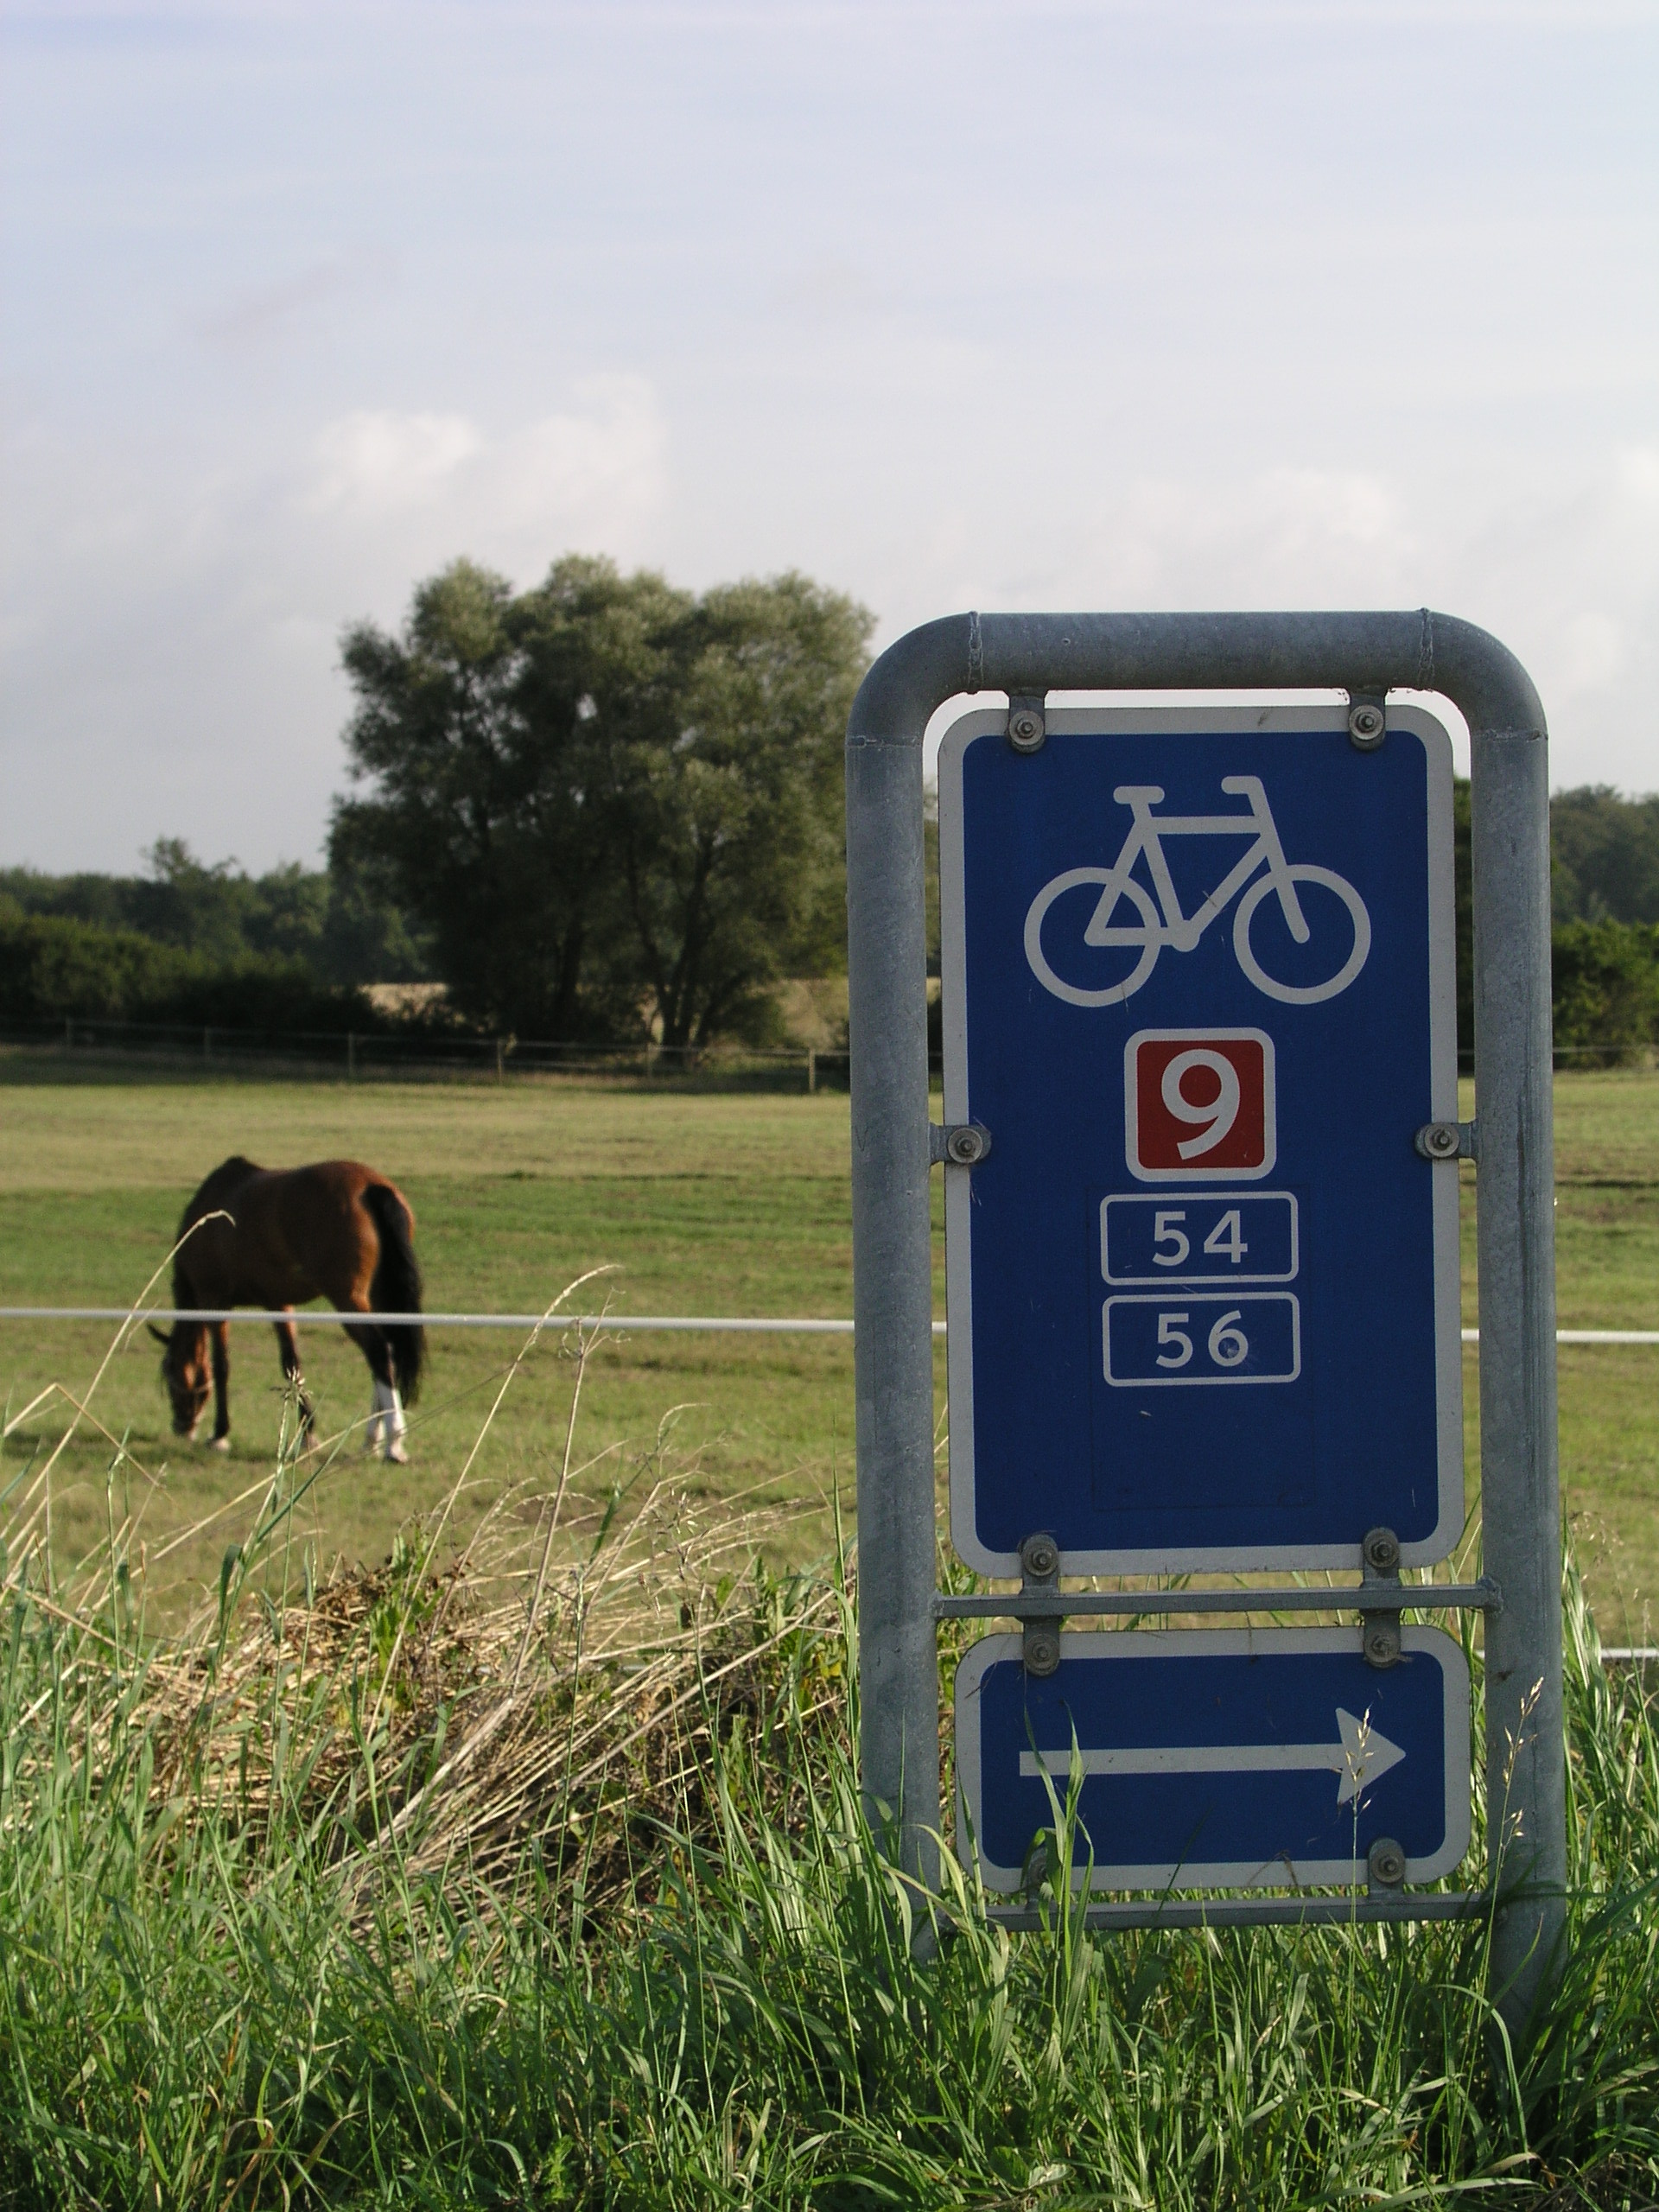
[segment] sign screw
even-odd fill
[[[1386,734],[1386,715],[1383,707],[1370,701],[1361,701],[1351,705],[1348,719],[1349,732],[1351,743],[1361,751],[1375,750],[1381,746]]]
[[[1398,1576],[1401,1558],[1400,1546],[1395,1533],[1389,1529],[1379,1527],[1369,1531],[1363,1541],[1363,1554],[1365,1565],[1371,1573],[1380,1576]]]
[[[1052,1580],[1058,1574],[1059,1561],[1058,1545],[1052,1536],[1045,1532],[1027,1536],[1021,1547],[1020,1553],[1023,1573],[1033,1580],[1041,1581]]]
[[[1026,1671],[1033,1677],[1045,1678],[1052,1675],[1058,1670],[1060,1662],[1060,1633],[1057,1624],[1042,1623],[1027,1625],[1024,1631],[1022,1654]]]
[[[1461,1132],[1457,1122],[1432,1122],[1424,1125],[1416,1134],[1414,1141],[1417,1150],[1424,1156],[1432,1160],[1449,1160],[1459,1156],[1461,1147]]]
[[[1042,701],[1016,697],[1011,700],[1008,724],[1009,742],[1017,753],[1032,753],[1041,748],[1046,740],[1046,720]]]
[[[1387,1670],[1398,1663],[1401,1656],[1401,1630],[1396,1616],[1378,1615],[1369,1618],[1364,1624],[1363,1643],[1363,1656],[1367,1664],[1378,1670]]]
[[[1403,1884],[1406,1872],[1406,1854],[1401,1844],[1393,1839],[1383,1837],[1373,1840],[1368,1853],[1367,1866],[1369,1882],[1374,1888],[1397,1889]]]
[[[970,1166],[979,1162],[988,1149],[986,1133],[976,1124],[967,1124],[952,1128],[946,1140],[945,1151],[950,1162],[960,1166]]]

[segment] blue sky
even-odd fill
[[[465,552],[526,583],[568,549],[602,550],[695,585],[797,565],[874,608],[882,639],[952,607],[1436,605],[1492,626],[1531,666],[1552,715],[1557,779],[1659,787],[1659,6],[1161,0],[1161,5],[561,0],[178,0],[171,6],[10,0],[0,8],[4,585],[0,625],[0,861],[129,869],[158,834],[255,866],[318,856],[342,770],[341,626],[399,619],[415,580]]]

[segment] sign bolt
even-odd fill
[[[1021,1563],[1025,1575],[1034,1580],[1046,1581],[1054,1579],[1058,1573],[1059,1555],[1056,1540],[1046,1532],[1027,1536],[1020,1548]]]
[[[1022,1654],[1025,1669],[1028,1675],[1040,1679],[1051,1676],[1057,1672],[1060,1662],[1060,1632],[1058,1624],[1045,1622],[1026,1625],[1023,1637]]]
[[[1043,699],[1015,696],[1011,699],[1007,729],[1010,744],[1016,752],[1031,754],[1041,748],[1046,741],[1046,719]]]
[[[1367,1868],[1369,1884],[1372,1888],[1397,1889],[1402,1885],[1406,1872],[1406,1855],[1402,1846],[1392,1838],[1382,1837],[1373,1840],[1368,1853]]]
[[[1366,699],[1351,705],[1348,723],[1351,742],[1358,749],[1363,751],[1374,750],[1381,747],[1386,734],[1386,715],[1383,706]]]
[[[1414,1141],[1417,1150],[1423,1156],[1431,1160],[1451,1160],[1459,1156],[1463,1141],[1461,1130],[1458,1122],[1442,1122],[1426,1123],[1416,1134]]]
[[[971,1166],[978,1162],[988,1149],[988,1135],[980,1126],[969,1123],[951,1128],[946,1139],[945,1149],[947,1158],[953,1165]]]
[[[1369,1531],[1363,1541],[1363,1554],[1365,1566],[1373,1575],[1394,1577],[1398,1575],[1401,1561],[1400,1545],[1395,1532],[1387,1528],[1378,1527]]]
[[[1369,1618],[1364,1624],[1363,1643],[1363,1656],[1367,1664],[1378,1670],[1387,1670],[1397,1664],[1401,1656],[1401,1631],[1397,1616],[1378,1615]]]

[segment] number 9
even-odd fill
[[[1241,1085],[1237,1070],[1227,1056],[1211,1048],[1195,1047],[1175,1055],[1164,1070],[1160,1085],[1162,1103],[1173,1119],[1200,1129],[1200,1135],[1178,1143],[1177,1149],[1183,1161],[1198,1158],[1214,1150],[1232,1130],[1241,1107]],[[1200,1106],[1186,1096],[1183,1086],[1188,1073],[1201,1070],[1214,1075],[1219,1088],[1214,1099]]]

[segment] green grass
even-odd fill
[[[1555,1080],[1558,1320],[1561,1327],[1659,1328],[1659,1077],[1644,1071],[1559,1074]],[[1596,1612],[1609,1641],[1650,1643],[1657,1639],[1649,1608],[1659,1596],[1659,1347],[1562,1347],[1558,1351],[1561,1484],[1564,1506],[1573,1522]],[[1463,1167],[1464,1319],[1475,1323],[1474,1168]],[[1465,1357],[1465,1427],[1469,1443],[1468,1491],[1471,1506],[1478,1497],[1477,1366],[1472,1351]],[[1461,1109],[1474,1111],[1473,1087],[1465,1081]]]
[[[620,1312],[848,1314],[852,1306],[846,1097],[699,1095],[575,1083],[487,1085],[167,1080],[43,1080],[28,1054],[0,1058],[0,1303],[115,1303],[132,1298],[168,1249],[183,1199],[207,1167],[236,1149],[275,1164],[343,1153],[367,1158],[397,1179],[414,1203],[431,1306],[537,1310],[577,1274],[599,1265],[617,1270],[586,1295],[609,1294]],[[834,1493],[850,1509],[853,1485],[851,1352],[847,1341],[639,1336],[605,1347],[584,1386],[594,1450],[638,1451],[669,1405],[683,1405],[677,1433],[703,1494],[807,1504],[789,1540],[807,1557],[828,1550]],[[1659,1318],[1659,1078],[1616,1071],[1557,1078],[1560,1305],[1563,1325],[1648,1325]],[[1643,1640],[1646,1603],[1659,1588],[1659,1348],[1564,1348],[1560,1359],[1563,1482],[1596,1607],[1611,1637]],[[132,1449],[153,1551],[264,1478],[283,1412],[275,1350],[262,1332],[234,1332],[231,1464],[170,1437],[148,1338],[119,1356],[92,1408]],[[497,1334],[438,1334],[409,1471],[363,1462],[318,1485],[308,1500],[308,1535],[324,1554],[383,1559],[401,1520],[434,1503],[517,1346]],[[537,1352],[482,1454],[460,1525],[542,1468],[562,1444],[570,1364],[550,1343]],[[101,1325],[4,1324],[0,1389],[13,1411],[54,1381],[79,1390],[95,1371],[109,1339]],[[109,1447],[94,1436],[72,1445],[55,1471],[54,1536],[67,1559],[98,1540]],[[328,1420],[344,1424],[367,1413],[366,1375],[355,1351],[327,1329],[306,1335],[308,1371]],[[170,1568],[196,1587],[212,1586],[223,1540],[216,1523],[168,1556]],[[39,1417],[7,1440],[0,1465],[19,1466],[61,1428]],[[1473,1320],[1472,1169],[1465,1169],[1465,1316]],[[1475,1355],[1466,1359],[1471,1497],[1477,1495]]]
[[[131,1446],[74,1442],[46,1477],[63,1408],[9,1445],[0,1524],[0,2206],[161,2208],[530,2206],[611,2212],[857,2212],[1105,2206],[1190,2212],[1347,2205],[1650,2208],[1659,2186],[1659,1736],[1640,1675],[1605,1669],[1577,1570],[1567,1576],[1571,1941],[1548,2011],[1519,2045],[1505,2045],[1486,2002],[1484,1924],[1095,1936],[1050,1892],[1041,1933],[1010,1937],[949,1853],[938,1897],[906,1888],[862,1821],[853,1780],[855,1598],[827,1535],[831,1471],[850,1489],[848,1351],[672,1340],[534,1356],[481,1438],[506,1348],[445,1338],[408,1475],[339,1450],[296,1459],[280,1397],[238,1356],[240,1446],[230,1465],[165,1438],[149,1356],[118,1359],[92,1404]],[[566,1085],[480,1090],[19,1083],[0,1091],[0,1266],[3,1302],[129,1297],[153,1267],[200,1168],[236,1147],[275,1160],[362,1152],[404,1180],[416,1206],[433,1302],[533,1306],[582,1267],[616,1258],[632,1310],[848,1311],[845,1101],[660,1097]],[[1643,1295],[1656,1084],[1591,1077],[1561,1084],[1563,1308]],[[1651,1556],[1652,1353],[1563,1359],[1564,1461],[1635,1562]],[[23,1337],[10,1395],[97,1367],[103,1331]],[[355,1354],[317,1356],[331,1409],[363,1411]],[[205,1593],[188,1623],[172,1579],[184,1565]],[[828,1573],[775,1567],[825,1549]],[[385,1564],[330,1572],[340,1549]]]
[[[987,1922],[971,1878],[952,1858],[932,1898],[897,1878],[860,1815],[850,1759],[853,1607],[842,1585],[717,1571],[722,1541],[660,1484],[611,1500],[573,1567],[531,1580],[534,1534],[448,1580],[417,1533],[385,1572],[277,1605],[296,1466],[276,1465],[255,1538],[226,1560],[222,1594],[179,1644],[148,1636],[124,1529],[71,1591],[41,1588],[29,1528],[11,1527],[0,1641],[0,2202],[82,2208],[542,2206],[650,2212],[836,2212],[1103,2207],[1211,2212],[1338,2206],[1648,2207],[1659,2183],[1658,1739],[1636,1679],[1605,1672],[1576,1580],[1567,1580],[1573,1859],[1568,1949],[1548,2009],[1519,2044],[1505,2044],[1485,2003],[1485,1925],[1094,1936],[1048,1891],[1041,1933],[1014,1937]]]
[[[624,1312],[848,1314],[852,1306],[846,1097],[677,1096],[564,1084],[474,1087],[232,1083],[13,1087],[0,1090],[0,1304],[123,1302],[134,1295],[169,1246],[183,1199],[207,1167],[237,1149],[274,1164],[340,1154],[365,1157],[395,1177],[414,1205],[429,1306],[455,1310],[538,1311],[579,1274],[602,1265],[616,1271],[582,1295]],[[611,1343],[592,1367],[584,1398],[595,1450],[650,1438],[665,1406],[683,1404],[679,1440],[710,1492],[812,1503],[792,1540],[821,1554],[829,1545],[834,1488],[852,1494],[852,1353],[848,1340],[631,1336]],[[149,1506],[146,1534],[162,1541],[262,1475],[274,1446],[283,1402],[274,1345],[262,1331],[233,1333],[231,1464],[170,1438],[149,1339],[123,1354],[101,1388],[96,1410],[162,1485]],[[383,1557],[402,1518],[434,1501],[519,1343],[496,1332],[441,1332],[406,1471],[365,1463],[315,1494],[314,1534],[349,1557]],[[542,1466],[563,1435],[569,1369],[553,1340],[537,1354],[483,1455],[469,1514]],[[4,1386],[14,1409],[51,1381],[90,1378],[111,1334],[101,1325],[6,1324]],[[330,1329],[306,1334],[307,1374],[327,1421],[360,1421],[368,1410],[367,1376],[358,1354]],[[94,1443],[66,1455],[56,1533],[68,1552],[97,1539],[107,1451]],[[200,1584],[214,1574],[222,1538],[211,1529],[175,1559]],[[32,1420],[5,1447],[13,1465],[58,1430]]]

